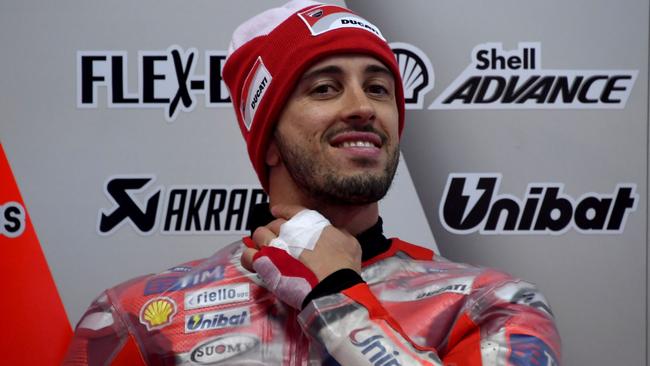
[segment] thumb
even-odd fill
[[[246,269],[251,272],[255,272],[255,271],[252,264],[254,260],[255,255],[258,251],[258,250],[251,248],[245,248],[241,256],[241,265]]]

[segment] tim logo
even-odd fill
[[[248,229],[248,214],[253,205],[267,201],[267,197],[262,189],[250,186],[235,187],[231,186],[171,186],[167,188],[160,186],[152,187],[156,176],[150,175],[134,176],[123,175],[110,177],[104,187],[105,196],[113,203],[111,209],[100,209],[97,230],[100,235],[110,235],[126,223],[130,224],[137,233],[144,234],[151,234],[162,224],[161,233],[166,234],[237,234],[246,233]]]
[[[15,238],[19,236],[24,232],[26,224],[26,219],[25,210],[21,204],[17,202],[11,201],[12,202],[7,202],[3,205],[0,205],[0,236],[5,236],[9,238]]]
[[[542,48],[539,42],[522,42],[513,50],[506,50],[501,43],[488,43],[476,45],[471,54],[471,63],[435,100],[428,109],[591,109],[624,108],[639,70],[608,70],[546,69],[542,68]]]
[[[628,215],[636,209],[639,195],[635,193],[636,185],[629,183],[619,183],[613,193],[585,193],[576,200],[563,192],[563,183],[529,183],[523,200],[512,195],[499,193],[501,174],[456,173],[449,175],[439,209],[439,213],[443,226],[449,231],[456,234],[468,234],[476,232],[483,234],[552,234],[557,235],[565,233],[571,228],[586,234],[619,234],[623,232]]]
[[[105,88],[108,108],[160,108],[165,110],[165,117],[170,123],[177,118],[179,111],[192,111],[198,102],[198,95],[204,95],[206,107],[230,106],[230,100],[226,87],[221,77],[221,72],[226,56],[226,51],[205,51],[204,56],[204,75],[196,73],[196,66],[199,62],[199,52],[193,48],[185,50],[175,45],[164,51],[139,51],[137,58],[137,87],[128,79],[128,59],[126,51],[77,51],[77,108],[98,108],[99,87]]]
[[[425,53],[418,48],[408,43],[394,42],[390,46],[397,59],[400,70],[403,85],[406,109],[422,109],[424,96],[434,87],[434,74],[432,65]]]

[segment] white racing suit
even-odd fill
[[[240,258],[243,245],[240,241],[229,245],[208,258],[187,263],[157,274],[134,279],[106,291],[95,300],[79,322],[64,365],[360,365],[387,366],[408,365],[487,366],[512,365],[557,366],[560,358],[560,341],[548,304],[534,286],[498,271],[450,262],[428,250],[397,239],[387,240],[388,245],[382,253],[363,259],[362,281],[341,291],[312,299],[300,312],[284,304],[263,287],[257,276],[240,267]],[[365,254],[367,244],[361,243]]]

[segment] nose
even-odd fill
[[[374,122],[376,117],[375,107],[369,97],[361,86],[354,86],[346,88],[342,99],[341,118],[344,122],[354,125],[365,125]]]

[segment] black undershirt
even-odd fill
[[[303,302],[302,306],[303,308],[311,301],[317,298],[340,292],[357,284],[364,282],[360,275],[351,269],[345,268],[332,273],[317,284],[308,295]],[[362,250],[362,261],[366,261],[373,258],[389,249],[392,241],[383,235],[383,223],[380,216],[377,222],[373,226],[356,236]],[[275,219],[271,214],[268,203],[262,203],[254,206],[249,216],[249,221],[251,235],[258,227],[266,225]]]

